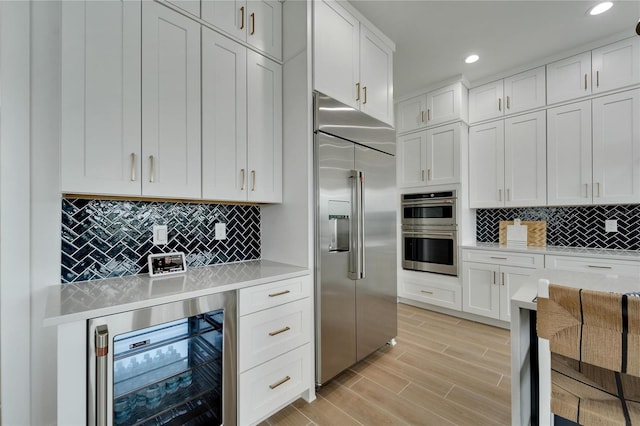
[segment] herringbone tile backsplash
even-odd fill
[[[525,220],[543,220],[547,222],[547,246],[558,246],[621,249],[640,250],[640,205],[619,205],[613,206],[553,207],[529,208],[481,209],[476,210],[477,227],[476,238],[478,242],[499,242],[499,221],[504,220],[511,220],[518,218]],[[618,233],[605,232],[605,220],[617,219]]]
[[[188,267],[195,267],[213,264],[260,259],[260,210],[259,206],[205,204],[195,203],[62,199],[62,254],[61,283],[147,273],[147,256],[151,253],[180,251],[185,253]],[[152,246],[152,228],[154,224],[168,226],[168,244],[163,246]],[[225,240],[214,240],[214,225],[219,221],[227,224]]]

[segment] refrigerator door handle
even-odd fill
[[[351,198],[352,212],[352,229],[350,241],[349,278],[355,280],[364,279],[364,219],[363,215],[364,209],[363,201],[364,179],[364,173],[357,170],[351,170],[350,175],[352,186],[352,194]]]
[[[107,325],[98,325],[95,330],[95,334],[96,378],[96,426],[107,426],[107,373],[108,365],[109,333]]]

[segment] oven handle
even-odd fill
[[[420,200],[410,200],[402,201],[402,206],[405,207],[423,206],[424,205],[429,206],[440,205],[438,204],[446,205],[450,205],[454,204],[455,199],[439,199],[435,200],[427,199],[422,199]]]
[[[453,238],[454,236],[454,232],[424,232],[414,231],[416,232],[408,231],[403,231],[402,234],[405,235],[417,235],[426,237],[435,236],[447,236]]]

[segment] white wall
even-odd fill
[[[0,423],[7,426],[32,424],[30,414],[30,269],[29,265],[30,253],[29,241],[30,233],[30,187],[29,164],[30,149],[29,142],[29,84],[30,6],[28,2],[0,2],[0,224],[0,391],[2,407],[2,416]]]

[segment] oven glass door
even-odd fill
[[[417,232],[403,231],[403,268],[413,270],[425,271],[453,275],[457,275],[457,260],[456,231]]]
[[[406,225],[456,225],[455,210],[455,204],[445,201],[444,202],[424,204],[424,203],[417,204],[413,203],[403,203],[402,223]]]

